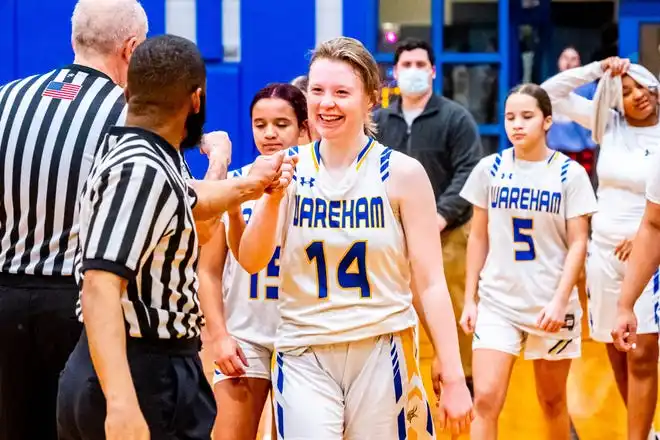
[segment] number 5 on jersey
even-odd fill
[[[278,287],[280,268],[279,262],[280,258],[280,246],[276,246],[273,256],[265,269],[260,272],[251,275],[250,282],[250,299],[257,299],[278,300],[279,285]],[[264,285],[260,286],[260,274],[261,276],[265,270],[265,280],[263,280]],[[259,292],[263,292],[261,296]],[[260,289],[261,286],[263,290]]]
[[[370,285],[366,268],[366,255],[367,245],[366,241],[357,241],[349,248],[339,262],[336,274],[336,279],[339,286],[344,289],[355,289],[359,290],[361,298],[370,298],[371,294]],[[326,256],[325,243],[321,241],[313,241],[306,249],[306,254],[310,264],[315,263],[317,271],[318,287],[318,298],[323,299],[327,299],[329,286],[327,261]]]
[[[535,260],[536,256],[534,239],[531,234],[533,230],[533,219],[527,218],[517,218],[513,217],[513,239],[514,243],[522,245],[520,249],[514,249],[514,261],[531,261]]]

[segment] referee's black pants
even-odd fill
[[[73,277],[16,275],[1,273],[0,278],[0,440],[57,440],[56,417],[56,400],[59,375],[80,336],[82,325],[75,316],[75,308],[78,295],[78,290]]]
[[[148,341],[127,337],[127,357],[140,408],[149,427],[151,440],[209,440],[216,415],[216,405],[212,390],[204,374],[199,354],[199,340],[189,341]],[[60,440],[105,440],[104,426],[106,415],[106,402],[91,360],[86,333],[82,332],[81,338],[68,361],[60,379],[57,416]]]

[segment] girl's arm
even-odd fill
[[[563,272],[555,296],[557,299],[565,304],[569,301],[570,295],[578,280],[584,264],[587,250],[589,227],[589,215],[581,215],[567,220],[567,231],[568,251],[565,259]]]
[[[462,189],[459,195],[473,205],[473,215],[470,226],[470,233],[468,239],[466,259],[466,273],[465,302],[466,306],[476,303],[478,296],[478,284],[481,271],[485,264],[489,250],[488,218],[488,202],[490,183],[489,177],[492,169],[498,159],[498,155],[491,155],[484,158],[475,166]]]
[[[281,226],[280,217],[285,218],[284,212],[288,205],[288,190],[276,193],[264,195],[255,205],[253,212],[240,240],[239,251],[236,255],[238,262],[248,273],[253,274],[258,272],[267,266],[273,255],[277,244],[277,228]]]
[[[246,227],[246,224],[243,213],[241,209],[234,209],[227,212],[227,219],[229,224],[228,229],[228,242],[229,248],[238,261],[238,258],[241,240]]]
[[[434,192],[427,174],[419,162],[400,153],[393,153],[391,160],[391,176],[388,185],[389,198],[399,209],[406,242],[412,279],[412,294],[418,298],[413,301],[419,314],[420,321],[425,328],[432,343],[438,360],[442,386],[442,397],[440,401],[440,424],[448,423],[451,432],[459,433],[467,429],[473,418],[472,403],[466,384],[460,357],[455,317],[444,274],[440,234],[438,227]]]
[[[417,296],[415,302],[421,323],[427,328],[428,334],[439,358],[443,377],[443,383],[464,383],[464,374],[460,358],[455,318],[443,270],[440,234],[438,230],[434,194],[428,177],[424,169],[416,160],[398,153],[393,153],[391,179],[388,185],[388,192],[392,201],[399,206],[412,275],[413,295]]]
[[[590,215],[597,211],[597,200],[587,173],[581,165],[571,161],[568,166],[566,188],[563,201],[566,220],[567,242],[567,252],[564,263],[562,274],[553,299],[551,303],[545,307],[539,315],[537,322],[538,327],[542,330],[552,332],[560,331],[565,322],[566,307],[584,265],[589,234],[589,223]]]
[[[227,335],[224,313],[223,288],[222,284],[224,267],[227,254],[227,247],[225,237],[225,227],[223,222],[220,223],[209,242],[201,248],[198,270],[199,282],[199,296],[201,307],[205,317],[207,329],[211,338],[222,337]]]
[[[593,130],[592,116],[594,112],[593,102],[575,93],[574,90],[578,87],[591,82],[595,81],[601,77],[604,73],[600,62],[594,62],[587,65],[563,71],[543,82],[541,86],[550,96],[554,112],[562,114],[586,128],[590,130]]]
[[[488,222],[488,210],[477,206],[473,206],[473,214],[470,226],[470,234],[468,239],[466,259],[466,274],[465,297],[465,304],[476,303],[478,298],[478,285],[480,274],[485,264],[489,249]]]
[[[567,220],[567,231],[568,251],[566,256],[560,281],[553,298],[550,304],[546,305],[538,316],[536,325],[543,331],[552,332],[559,332],[564,325],[566,317],[566,310],[572,293],[584,265],[586,255],[588,238],[589,224],[587,215],[581,215]]]
[[[200,283],[199,296],[202,310],[205,316],[209,339],[207,348],[218,369],[224,374],[230,376],[238,376],[244,374],[245,368],[248,364],[245,356],[235,340],[227,329],[224,311],[223,280],[224,267],[228,252],[225,235],[225,223],[221,221],[219,226],[210,241],[202,248],[198,270]]]
[[[235,257],[244,270],[251,274],[257,273],[268,265],[275,251],[278,237],[278,228],[286,227],[280,222],[280,218],[285,219],[289,200],[295,192],[295,184],[291,185],[298,160],[298,156],[294,155],[283,159],[278,185],[272,192],[264,194],[255,205],[249,223],[243,232]],[[285,152],[280,152],[283,156]]]

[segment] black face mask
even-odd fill
[[[205,122],[205,111],[206,99],[205,94],[200,94],[200,107],[198,113],[190,113],[187,118],[185,126],[187,134],[185,138],[181,141],[180,148],[183,150],[187,150],[198,146],[201,142],[203,134],[203,129]]]

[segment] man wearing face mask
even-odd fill
[[[446,278],[458,323],[463,309],[465,284],[465,261],[469,220],[471,216],[470,204],[460,197],[459,193],[471,171],[483,155],[477,126],[472,116],[464,107],[433,92],[432,84],[436,74],[433,50],[425,41],[410,39],[402,42],[394,54],[394,75],[401,94],[388,108],[379,109],[375,116],[378,129],[377,139],[383,144],[416,158],[424,167],[429,176],[437,199],[438,231],[441,235]],[[459,329],[459,341],[463,366],[468,384],[471,389],[471,338]]]
[[[189,181],[181,152],[200,143],[204,121],[206,71],[201,55],[194,43],[180,37],[166,35],[147,40],[135,49],[129,65],[125,94],[128,105],[125,126],[111,126],[103,142],[106,155],[96,163],[82,190],[80,198],[80,244],[75,257],[74,273],[81,289],[77,313],[85,328],[61,375],[58,399],[58,431],[60,440],[107,440],[184,438],[189,439],[209,439],[216,412],[214,397],[198,355],[203,321],[196,271],[199,247],[196,222],[218,217],[229,208],[259,197],[267,190],[283,190],[291,180],[295,158],[288,158],[283,165],[284,154],[257,158],[247,176],[226,180]]]

